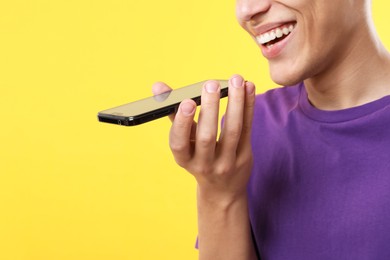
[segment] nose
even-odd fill
[[[241,22],[248,22],[254,20],[256,16],[260,15],[266,12],[271,6],[271,4],[272,0],[236,0],[236,13],[237,19]]]

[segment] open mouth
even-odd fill
[[[257,42],[262,45],[268,47],[270,47],[278,42],[282,41],[284,39],[289,36],[292,31],[294,30],[296,23],[289,23],[273,29],[256,37]]]

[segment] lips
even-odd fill
[[[288,35],[292,32],[294,28],[294,24],[285,24],[281,26],[280,26],[262,34],[256,37],[256,39],[258,43],[263,45],[267,45],[271,43],[275,40],[278,41],[278,39],[280,39]]]
[[[284,22],[286,23],[281,23],[267,24],[260,27],[255,31],[257,36],[255,36],[256,40],[260,47],[265,58],[270,59],[277,57],[282,51],[287,44],[289,40],[294,32],[296,27],[296,22]]]

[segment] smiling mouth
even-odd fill
[[[279,27],[273,29],[256,37],[256,41],[260,44],[267,47],[271,47],[278,42],[281,41],[287,37],[294,30],[296,23],[288,23],[290,24],[285,24]]]

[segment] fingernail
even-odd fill
[[[219,84],[215,81],[208,81],[205,86],[206,91],[209,93],[216,93],[219,89]]]
[[[244,82],[242,77],[240,76],[234,76],[231,80],[232,85],[237,88],[242,87]]]
[[[247,94],[252,95],[250,94],[254,94],[255,90],[255,85],[251,82],[246,82],[246,90]]]
[[[181,104],[180,109],[182,113],[186,116],[188,116],[193,114],[195,110],[195,106],[193,104],[186,102],[185,102]]]

